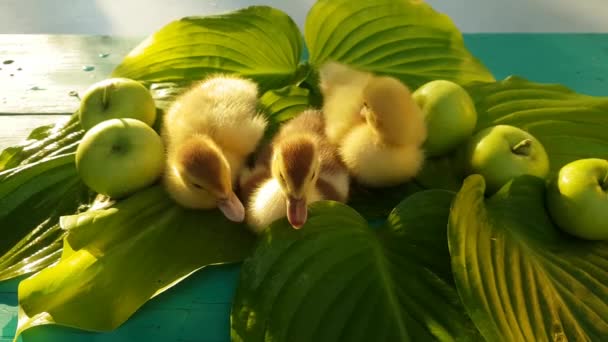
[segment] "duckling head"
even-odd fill
[[[424,136],[426,131],[423,122],[423,117],[420,109],[413,99],[410,91],[408,87],[395,78],[387,76],[378,76],[370,79],[363,91],[363,106],[361,113],[366,119],[382,136],[385,141],[390,144],[404,144],[404,139],[417,141],[423,137],[412,137],[412,134]]]
[[[293,135],[280,142],[275,148],[272,159],[271,168],[272,177],[277,180],[286,198],[287,204],[287,216],[288,220],[293,227],[297,229],[305,224],[307,217],[307,203],[308,196],[314,188],[319,175],[320,167],[320,160],[316,140],[305,135]]]
[[[217,206],[229,220],[237,222],[243,222],[245,214],[244,206],[233,191],[230,166],[225,157],[219,148],[212,140],[202,136],[193,136],[183,143],[177,152],[176,161],[177,170],[181,176],[184,184],[192,193],[201,198],[215,200]]]

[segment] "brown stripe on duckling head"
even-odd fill
[[[304,137],[299,137],[285,140],[280,146],[279,152],[281,155],[284,165],[285,170],[288,174],[287,176],[291,179],[292,185],[296,188],[301,188],[309,175],[311,166],[312,166],[316,147],[313,141]]]
[[[224,170],[225,166],[219,151],[215,146],[211,145],[212,142],[201,139],[195,139],[193,138],[184,143],[179,150],[177,160],[183,171],[187,173],[193,180],[204,184],[211,190],[222,192],[226,191],[226,185],[223,181],[225,178],[222,172],[229,172]]]

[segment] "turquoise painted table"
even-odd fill
[[[32,128],[64,118],[76,109],[79,101],[67,94],[71,91],[82,91],[90,84],[107,76],[115,64],[137,43],[139,39],[90,36],[30,36],[0,35],[0,132],[0,150],[23,139]],[[238,277],[239,265],[210,267],[198,272],[172,289],[149,302],[121,327],[110,333],[91,333],[53,326],[32,329],[22,336],[22,341],[35,342],[120,341],[201,341],[210,342],[229,341],[229,319],[230,305]],[[466,46],[491,69],[498,80],[512,74],[522,76],[534,81],[548,83],[561,83],[579,92],[591,95],[608,96],[608,34],[465,34]],[[17,281],[0,283],[0,342],[11,341],[17,324]],[[84,71],[82,66],[93,66],[94,70]],[[9,64],[1,63],[9,58],[15,61]]]

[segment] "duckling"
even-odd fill
[[[371,73],[357,70],[336,62],[329,62],[320,67],[320,89],[323,95],[324,102],[323,107],[323,113],[325,117],[326,134],[328,138],[332,143],[336,143],[340,142],[351,128],[356,125],[364,122],[363,118],[359,114],[362,105],[363,89],[372,77]]]
[[[291,225],[298,230],[307,221],[307,205],[318,200],[330,200],[344,202],[348,199],[350,181],[348,171],[340,159],[336,146],[332,145],[324,134],[325,130],[323,116],[319,110],[308,109],[284,124],[267,147],[261,153],[253,169],[245,171],[241,178],[241,197],[246,199],[247,207],[246,220],[255,232],[259,232],[278,219],[286,216]]]
[[[177,203],[187,208],[200,209],[219,208],[228,219],[238,222],[243,222],[245,213],[244,206],[233,190],[246,159],[256,148],[264,133],[267,123],[263,115],[257,111],[258,91],[257,86],[254,82],[237,76],[220,74],[211,76],[196,85],[177,98],[164,117],[161,133],[167,150],[167,166],[163,176],[163,182],[168,193]]]
[[[428,134],[422,111],[413,99],[409,88],[395,78],[388,76],[380,76],[354,69],[342,64],[330,62],[320,69],[321,87],[324,98],[323,112],[325,116],[327,133],[333,143],[338,144],[341,157],[354,178],[361,184],[372,187],[392,186],[410,180],[420,171],[425,159],[422,146]]]

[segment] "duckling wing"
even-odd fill
[[[216,122],[215,129],[212,134],[213,139],[223,148],[243,158],[254,152],[262,138],[267,124],[265,117],[261,114],[251,112],[246,115],[242,115],[241,109],[235,109],[235,115],[231,117],[229,111],[225,112],[226,115],[223,121]]]
[[[360,183],[367,186],[380,187],[396,185],[404,182],[415,176],[420,170],[424,162],[424,152],[419,143],[403,145],[388,145],[379,140],[377,135],[370,125],[360,125],[347,135],[340,147],[340,153],[351,174]]]

